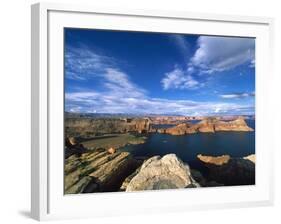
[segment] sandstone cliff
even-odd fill
[[[187,123],[182,123],[184,124],[180,124],[174,127],[168,128],[164,131],[164,133],[174,135],[183,135],[187,134],[196,133],[196,130],[193,129],[191,124]]]
[[[65,127],[66,137],[78,136],[87,138],[88,137],[92,137],[98,135],[102,135],[108,133],[125,133],[129,132],[148,133],[151,128],[151,122],[149,118],[139,118],[129,119],[107,118],[65,118]]]
[[[217,121],[215,124],[215,131],[253,131],[253,129],[249,127],[245,121],[242,117],[240,117],[235,120],[226,122],[224,121]]]

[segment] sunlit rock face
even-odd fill
[[[256,162],[255,154],[250,154],[252,155],[249,155],[245,157],[242,158],[247,159],[254,163]]]
[[[204,156],[200,154],[196,156],[198,157],[197,158],[201,161],[208,164],[218,165],[222,165],[226,163],[228,163],[228,162],[230,158],[230,156],[228,155],[216,156],[218,157],[212,156]]]
[[[215,123],[215,131],[253,131],[253,129],[249,127],[245,121],[242,117],[240,117],[235,120],[226,122],[224,121],[219,121]]]
[[[170,134],[173,135],[182,135],[196,133],[200,132],[203,133],[212,133],[222,131],[253,131],[253,129],[249,127],[245,121],[242,117],[240,117],[235,120],[231,121],[220,121],[219,119],[213,118],[207,118],[195,124],[185,123],[180,124],[170,128],[166,129],[164,133]]]
[[[175,154],[168,154],[162,157],[158,156],[151,157],[151,158],[144,162],[139,171],[131,180],[127,186],[126,191],[156,190],[161,189],[171,189],[191,187],[199,187],[199,184],[192,178],[190,170],[188,165],[184,164]]]
[[[87,152],[80,155],[75,154],[69,157],[65,160],[65,194],[83,193],[102,192],[118,191],[126,177],[136,170],[136,168],[141,165],[127,152],[116,152],[112,154],[105,150],[101,149]]]
[[[180,124],[174,127],[169,128],[163,133],[174,135],[183,135],[191,133],[195,133],[197,132],[190,127],[192,127],[191,124],[187,123],[182,123],[184,124]]]

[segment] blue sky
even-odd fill
[[[251,38],[226,37],[193,35],[116,31],[77,29],[66,28],[65,33],[65,110],[71,112],[106,113],[167,114],[192,115],[239,115],[254,114],[255,96],[255,39]]]

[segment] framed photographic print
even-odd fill
[[[271,95],[272,59],[272,19],[240,16],[233,16],[178,12],[100,9],[89,7],[41,3],[32,5],[32,217],[41,220],[62,218],[93,217],[158,212],[180,211],[195,209],[268,205],[273,202],[272,177],[272,145],[269,131],[271,122],[270,112],[273,108],[268,99]]]

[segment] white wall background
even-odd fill
[[[30,5],[37,1],[25,0],[2,0],[0,10],[0,62],[0,78],[0,112],[1,118],[0,131],[0,223],[30,223],[34,221],[29,218],[30,198]],[[275,199],[275,206],[269,207],[200,211],[168,214],[158,214],[146,216],[110,218],[98,219],[95,223],[155,223],[226,223],[230,224],[235,223],[280,223],[281,200],[280,196],[281,180],[280,144],[277,140],[281,137],[278,127],[280,123],[280,117],[281,92],[279,87],[281,83],[279,63],[280,58],[281,22],[281,8],[278,0],[194,0],[117,0],[79,0],[79,4],[93,4],[99,6],[128,8],[147,9],[178,10],[186,11],[231,14],[275,17],[276,21],[275,32],[275,57],[276,93],[273,97],[276,102],[276,109],[272,111],[272,116],[275,116],[276,124],[274,130],[269,130],[275,138]],[[79,223],[93,223],[94,220],[79,220]],[[77,220],[58,222],[60,223],[77,223]],[[58,0],[56,2],[68,2],[75,3],[75,0],[64,1]]]

